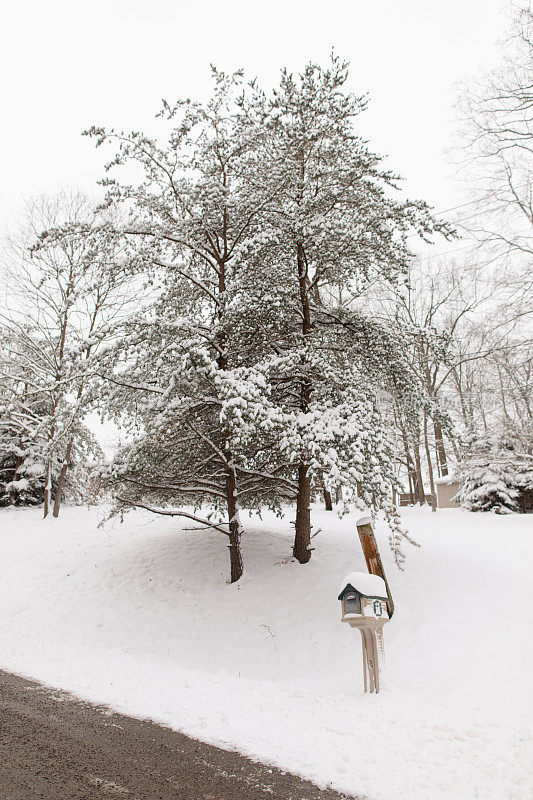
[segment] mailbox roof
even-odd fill
[[[368,573],[356,572],[352,572],[344,579],[338,600],[342,599],[342,596],[348,588],[358,591],[362,596],[371,597],[387,600],[387,592],[384,580],[379,576]]]

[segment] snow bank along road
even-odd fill
[[[41,520],[41,509],[0,509],[0,668],[61,689],[91,703],[102,704],[128,716],[154,720],[191,737],[299,775],[321,787],[374,800],[526,800],[532,797],[531,734],[533,639],[531,635],[533,528],[531,515],[486,515],[457,510],[409,510],[402,516],[420,547],[408,549],[405,571],[400,573],[391,562],[386,526],[377,525],[377,537],[397,609],[384,630],[387,667],[379,696],[363,695],[360,635],[340,622],[339,585],[349,571],[366,569],[352,514],[339,519],[335,513],[314,509],[314,524],[320,529],[312,559],[305,567],[291,561],[293,510],[280,519],[269,513],[245,520],[245,576],[236,584],[228,585],[228,555],[225,536],[186,530],[177,521],[136,512],[98,527],[106,509],[63,508],[59,519]]]
[[[115,800],[258,800],[341,800],[341,795],[333,791],[321,790],[308,781],[252,761],[240,755],[208,745],[147,721],[135,720],[77,700],[71,696],[0,671],[0,797],[4,800]]]

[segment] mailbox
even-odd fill
[[[366,618],[371,617],[389,619],[387,608],[388,597],[385,582],[381,577],[367,573],[353,572],[345,578],[338,598],[342,603],[342,621],[349,622],[359,617]]]
[[[370,692],[379,692],[379,675],[384,666],[383,625],[389,620],[388,607],[388,596],[385,581],[379,576],[367,573],[353,572],[348,575],[343,582],[338,598],[342,605],[342,622],[346,622],[352,627],[360,630],[362,641],[364,688],[366,692],[370,686]]]

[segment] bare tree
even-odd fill
[[[495,265],[502,283],[499,292],[501,307],[500,314],[510,320],[520,318],[531,313],[532,274],[530,267],[533,250],[533,16],[531,4],[510,6],[512,15],[510,34],[503,44],[503,57],[500,66],[463,85],[458,105],[460,120],[458,143],[454,152],[475,202],[472,211],[462,217],[461,226],[474,238],[488,268]]]
[[[16,231],[6,239],[4,251],[7,293],[6,310],[1,312],[1,320],[10,334],[7,345],[7,378],[24,384],[26,403],[38,397],[44,398],[46,410],[39,427],[46,430],[46,469],[44,496],[44,517],[52,508],[52,474],[57,467],[53,515],[58,516],[62,497],[73,454],[78,445],[96,447],[82,421],[91,401],[91,380],[99,352],[113,322],[125,307],[124,273],[120,268],[121,253],[113,237],[102,235],[102,219],[92,209],[89,200],[79,192],[63,192],[53,197],[41,197],[31,202]]]

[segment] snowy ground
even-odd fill
[[[352,517],[339,520],[334,514],[316,510],[314,523],[322,527],[310,565],[290,563],[291,519],[251,519],[244,543],[246,575],[237,585],[226,585],[229,567],[225,539],[219,534],[180,531],[178,522],[139,513],[97,528],[104,511],[66,507],[59,520],[42,521],[37,510],[0,510],[0,667],[42,681],[131,714],[155,719],[205,740],[269,761],[326,785],[381,800],[524,800],[532,792],[530,735],[532,639],[530,562],[533,549],[533,517],[477,515],[462,511],[408,510],[405,515],[410,531],[424,546],[409,551],[406,571],[401,574],[390,564],[384,526],[377,531],[396,605],[395,618],[384,628],[388,676],[380,696],[362,695],[360,634],[339,622],[338,583],[352,569],[365,569]]]

